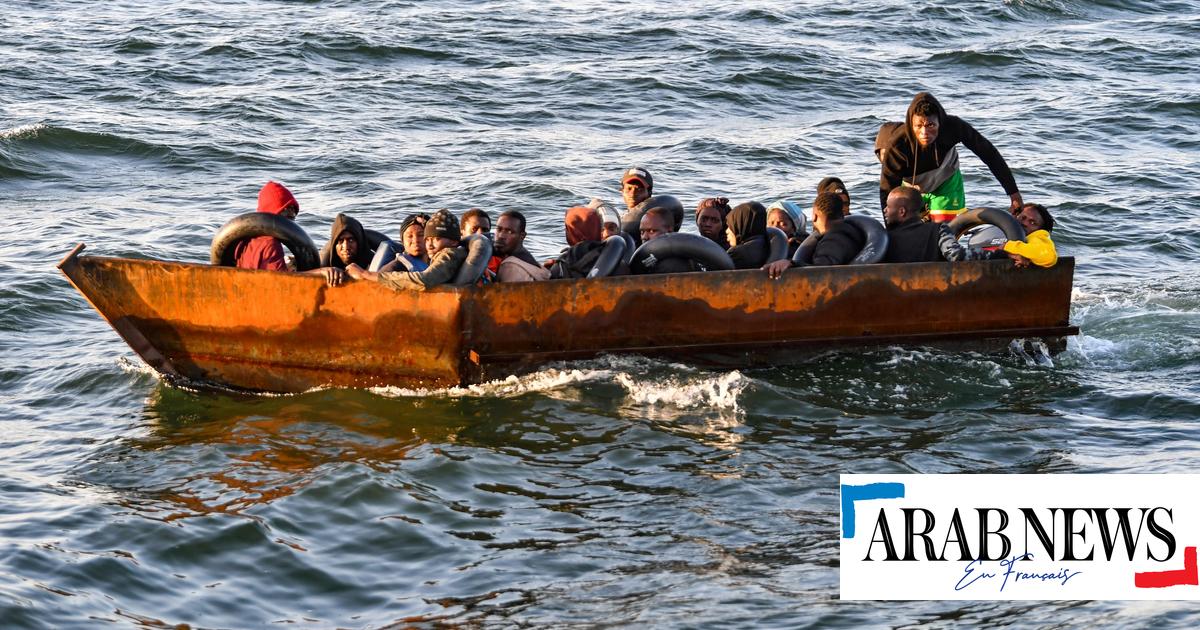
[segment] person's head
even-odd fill
[[[1020,213],[1016,217],[1023,227],[1027,235],[1038,230],[1044,230],[1051,232],[1054,226],[1054,219],[1046,208],[1040,204],[1028,203],[1022,206]]]
[[[572,246],[585,241],[600,241],[602,229],[600,216],[595,210],[586,206],[577,206],[568,209],[564,219],[566,240]]]
[[[768,212],[767,219],[767,226],[776,228],[781,230],[790,238],[795,235],[796,229],[794,222],[786,211],[781,208],[773,208]]]
[[[719,243],[724,242],[724,234],[726,227],[726,217],[731,210],[728,197],[705,198],[698,204],[695,214],[696,223],[700,235]]]
[[[477,208],[471,208],[462,216],[460,226],[460,231],[463,236],[468,236],[474,234],[486,234],[491,232],[492,227],[490,217],[485,210]]]
[[[818,195],[814,202],[812,211],[813,217],[813,227],[819,233],[824,234],[837,222],[843,221],[844,215],[844,205],[840,197],[834,193],[827,192]]]
[[[425,244],[428,254],[431,258],[442,250],[458,246],[461,238],[459,222],[449,210],[443,209],[436,212],[426,223],[424,228]]]
[[[344,265],[348,265],[355,261],[360,245],[356,236],[350,229],[344,229],[336,238],[334,244],[335,252]]]
[[[753,237],[765,234],[767,212],[764,206],[757,202],[747,202],[733,208],[727,218],[726,238],[731,247],[745,242]]]
[[[643,214],[639,227],[641,241],[644,243],[661,237],[672,232],[673,217],[670,211],[665,208],[652,208]]]
[[[521,247],[526,236],[526,219],[521,212],[514,210],[509,210],[500,214],[496,223],[494,239],[494,254],[503,257],[510,256]]]
[[[940,126],[945,118],[945,111],[935,97],[927,92],[921,92],[915,96],[909,108],[907,118],[908,132],[919,147],[926,148],[933,145],[938,136]]]
[[[619,214],[610,206],[603,205],[596,209],[601,218],[602,232],[601,236],[602,240],[621,233],[621,223]]]
[[[843,203],[843,214],[848,215],[851,213],[850,206],[850,197],[846,187],[840,178],[834,177],[825,177],[817,184],[817,194],[832,193],[839,195]]]
[[[418,258],[425,258],[427,254],[424,242],[424,224],[430,217],[422,212],[407,216],[402,223],[400,231],[402,245],[407,255]]]
[[[924,202],[920,194],[914,187],[900,187],[892,190],[887,197],[887,203],[884,209],[884,218],[886,226],[890,228],[899,225],[913,221],[919,221],[923,210]]]
[[[285,186],[273,181],[268,181],[260,190],[258,196],[257,212],[274,214],[294,220],[299,213],[299,203],[291,192]]]
[[[646,169],[637,166],[627,169],[622,175],[622,196],[628,208],[632,209],[640,203],[651,196],[653,187],[653,179]]]

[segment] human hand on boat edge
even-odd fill
[[[316,269],[312,273],[316,275],[324,276],[327,286],[334,287],[339,286],[344,283],[349,279],[346,272],[340,269],[333,267],[325,267]]]
[[[782,259],[768,263],[761,268],[767,272],[768,276],[772,279],[779,279],[784,272],[792,266],[790,259]]]

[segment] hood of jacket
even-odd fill
[[[279,215],[284,208],[293,203],[299,208],[298,202],[292,193],[285,186],[273,181],[269,181],[260,190],[258,198],[257,212]]]
[[[739,205],[732,210],[726,219],[726,225],[733,232],[739,244],[755,236],[761,236],[765,234],[766,228],[767,211],[762,204],[755,202],[748,202]]]
[[[331,266],[342,268],[346,266],[336,252],[336,240],[343,231],[350,231],[356,240],[358,247],[353,262],[366,269],[372,262],[373,254],[369,249],[364,228],[359,221],[347,215],[340,213],[334,218],[328,245],[330,257],[329,262]]]

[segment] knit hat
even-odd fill
[[[440,209],[426,223],[424,229],[424,236],[427,238],[447,238],[451,240],[457,241],[461,240],[461,233],[458,219],[446,209]]]

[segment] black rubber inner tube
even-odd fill
[[[631,235],[623,231],[618,234],[625,240],[626,244],[623,256],[623,261],[627,266],[630,262],[633,254],[639,245]]]
[[[282,242],[293,254],[297,271],[307,271],[319,267],[318,251],[312,240],[300,226],[290,219],[275,214],[252,212],[233,217],[221,227],[213,238],[210,248],[210,263],[214,265],[236,267],[235,253],[237,244],[243,240],[261,236],[270,236]]]
[[[843,219],[864,233],[866,240],[865,244],[856,257],[851,260],[849,264],[873,264],[881,262],[886,254],[889,243],[889,237],[885,226],[875,219],[864,215],[849,215]]]
[[[636,245],[641,245],[640,232],[640,222],[645,213],[654,208],[662,208],[667,210],[671,213],[673,220],[673,229],[676,233],[681,228],[685,213],[682,203],[678,198],[670,195],[651,196],[621,216],[621,230],[632,236]]]
[[[990,224],[999,227],[1004,233],[1008,240],[1025,242],[1026,238],[1023,226],[1013,215],[1006,211],[993,208],[977,208],[966,211],[951,221],[948,227],[956,238],[968,229],[983,224]]]
[[[472,234],[464,239],[462,245],[468,248],[468,255],[451,284],[458,286],[464,286],[474,284],[484,274],[492,254],[492,241],[483,234]]]
[[[614,235],[605,239],[599,256],[586,277],[593,278],[610,276],[624,258],[627,245],[625,238],[620,235]]]
[[[710,239],[696,234],[682,233],[671,233],[643,244],[635,251],[630,262],[631,270],[635,273],[647,273],[652,271],[659,261],[671,258],[680,258],[695,261],[709,271],[728,270],[734,269],[734,262],[724,250]]]
[[[766,262],[769,263],[787,258],[788,242],[788,238],[785,232],[777,228],[772,227],[768,227],[766,234],[769,245],[769,254]]]
[[[801,243],[792,257],[792,262],[797,266],[806,266],[812,264],[814,252],[819,239],[815,231],[814,231]]]
[[[886,229],[882,223],[870,217],[863,215],[848,215],[843,219],[865,234],[865,243],[862,249],[848,264],[874,264],[882,261],[886,253],[889,241]],[[798,248],[792,258],[792,262],[798,266],[812,265],[813,257],[819,238],[815,232],[807,237]]]

